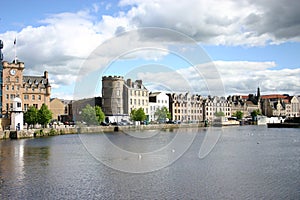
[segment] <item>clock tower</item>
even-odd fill
[[[2,79],[3,77],[2,92],[2,101],[3,99],[2,113],[3,117],[9,117],[9,113],[13,108],[13,100],[17,97],[22,98],[23,78],[24,63],[16,60],[15,60],[11,63],[6,62],[8,61],[2,61],[3,67],[3,72]]]

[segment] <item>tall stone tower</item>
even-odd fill
[[[103,76],[102,79],[102,109],[106,116],[114,116],[123,115],[124,113],[124,107],[123,109],[124,103],[124,99],[123,99],[125,94],[123,94],[124,80],[122,76]]]

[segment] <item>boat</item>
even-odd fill
[[[267,123],[267,127],[270,128],[300,128],[300,117],[290,117],[286,119],[282,122],[282,121],[279,123]]]

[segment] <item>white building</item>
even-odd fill
[[[156,121],[156,118],[155,113],[158,108],[161,109],[162,107],[166,107],[169,111],[169,96],[162,92],[154,92],[149,94],[149,121]]]
[[[225,113],[224,114],[224,117],[230,117],[232,113],[231,112],[231,106],[229,101],[224,97],[211,97],[209,96],[205,101],[203,105],[204,105],[204,117],[206,120],[213,121],[214,118],[216,113],[221,112]]]
[[[22,106],[22,102],[20,98],[17,97],[13,99],[13,110],[11,112],[11,125],[10,130],[17,130],[15,131],[23,130],[23,115]]]

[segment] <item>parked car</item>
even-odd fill
[[[101,122],[100,125],[103,126],[109,126],[109,124],[105,122]]]

